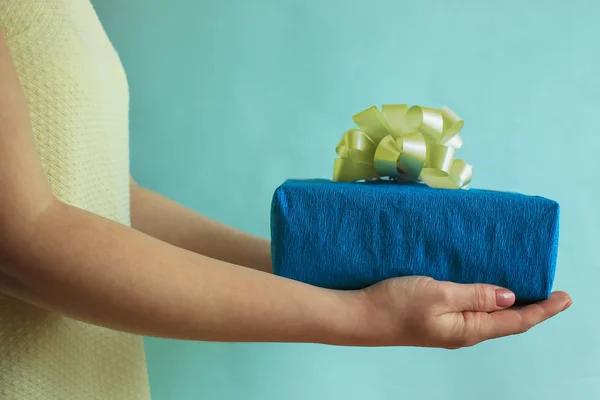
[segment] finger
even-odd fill
[[[526,332],[533,327],[565,310],[571,305],[572,301],[569,295],[564,292],[554,292],[548,299],[535,304],[529,305],[517,310],[513,309],[500,311],[490,314],[483,314],[484,318],[477,329],[479,336],[478,341],[482,341]]]
[[[515,301],[515,295],[509,290],[492,285],[482,284],[458,284],[449,282],[444,284],[443,289],[446,293],[448,311],[453,311],[457,312],[466,311],[492,312],[504,309],[513,305]]]

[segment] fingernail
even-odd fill
[[[572,304],[572,302],[570,299],[565,306],[562,311],[564,311],[568,309]]]
[[[496,295],[496,305],[499,307],[508,307],[512,305],[515,301],[515,295],[511,291],[504,289],[496,289],[495,293]]]

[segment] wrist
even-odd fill
[[[344,312],[339,314],[344,317],[337,320],[338,326],[336,342],[331,344],[353,346],[397,346],[406,345],[407,339],[405,331],[399,321],[402,311],[398,310],[399,315],[393,315],[381,304],[374,297],[372,291],[368,290],[337,292],[344,304]]]
[[[329,292],[332,295],[334,307],[324,316],[326,328],[325,330],[326,336],[323,340],[318,340],[324,344],[346,346],[358,346],[366,344],[369,334],[366,328],[367,314],[367,310],[364,293],[361,291],[337,291],[333,290]]]

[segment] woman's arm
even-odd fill
[[[173,245],[209,257],[230,263],[266,272],[272,272],[270,253],[270,242],[266,239],[248,234],[229,227],[199,214],[161,195],[136,184],[132,178],[131,183],[131,211],[132,225],[135,229]]]
[[[209,258],[178,248],[119,224],[76,208],[55,201],[33,222],[14,216],[7,227],[14,236],[10,248],[2,247],[5,261],[3,265],[4,291],[9,295],[80,320],[119,330],[146,335],[183,339],[217,341],[266,341],[343,342],[343,336],[350,335],[358,318],[358,307],[352,307],[352,296],[321,289]]]

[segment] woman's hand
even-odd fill
[[[430,347],[453,349],[471,346],[486,340],[525,332],[534,326],[554,316],[568,308],[572,302],[568,294],[561,292],[554,292],[547,300],[518,309],[506,309],[513,305],[515,300],[514,294],[496,286],[480,284],[466,285],[438,281],[423,277],[407,277],[387,280],[357,293],[363,314],[357,332],[357,337],[363,342],[358,345],[391,345]]]

